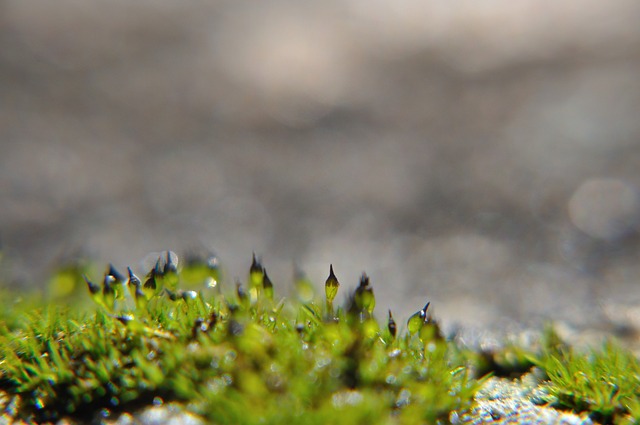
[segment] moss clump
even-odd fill
[[[348,307],[334,310],[333,301],[338,284],[331,267],[328,300],[290,301],[274,297],[273,285],[259,261],[254,258],[249,275],[248,291],[221,292],[216,284],[220,277],[216,262],[190,260],[181,271],[169,253],[141,280],[131,270],[127,279],[111,266],[99,285],[87,277],[88,294],[97,306],[89,313],[68,307],[52,306],[21,311],[22,320],[7,322],[0,327],[0,388],[16,401],[15,416],[38,421],[53,421],[63,417],[86,418],[103,408],[115,412],[160,399],[181,403],[188,410],[217,423],[251,424],[264,423],[431,423],[447,421],[451,412],[468,410],[480,382],[470,376],[467,359],[456,346],[432,331],[432,321],[423,320],[413,333],[396,336],[395,320],[381,326],[371,314],[375,300],[369,278],[357,288]]]
[[[571,410],[575,412],[588,412],[592,419],[601,423],[640,423],[640,362],[633,354],[612,341],[608,341],[600,348],[581,352],[562,344],[548,344],[548,348],[539,356],[530,358],[532,362],[543,370],[548,378],[543,388],[547,395],[543,400],[558,408]],[[549,330],[552,340],[558,341],[557,337]]]
[[[408,319],[406,332],[400,332],[390,310],[382,325],[371,314],[376,303],[373,286],[365,273],[344,307],[333,306],[340,284],[331,265],[325,285],[325,299],[315,299],[312,283],[298,270],[294,283],[298,291],[294,301],[281,298],[260,260],[253,256],[246,285],[238,281],[225,292],[217,259],[189,258],[181,269],[174,254],[166,253],[142,279],[129,268],[126,276],[111,266],[97,284],[91,279],[88,266],[65,268],[51,279],[50,298],[66,301],[47,305],[40,295],[0,293],[0,405],[11,420],[17,418],[35,422],[49,422],[68,417],[84,422],[96,417],[97,412],[116,413],[159,402],[171,402],[214,423],[253,424],[303,423],[308,424],[403,424],[459,422],[482,423],[483,399],[473,397],[492,374],[513,378],[534,369],[542,380],[526,391],[512,392],[528,400],[508,400],[515,405],[546,404],[580,413],[602,423],[640,423],[640,366],[637,358],[613,343],[589,352],[578,352],[565,345],[550,329],[536,348],[510,344],[490,352],[474,352],[444,338],[437,322],[428,314],[429,302]]]

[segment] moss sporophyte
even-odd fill
[[[370,278],[364,273],[356,289],[347,296],[347,305],[333,309],[340,284],[331,264],[325,284],[325,300],[317,300],[310,280],[298,269],[294,282],[298,292],[292,301],[279,296],[261,261],[253,255],[246,285],[239,280],[225,292],[218,261],[211,257],[200,259],[191,257],[181,265],[174,253],[161,256],[142,281],[129,267],[123,275],[111,264],[99,283],[84,275],[92,308],[12,303],[11,294],[0,295],[12,307],[0,312],[0,387],[6,416],[33,422],[52,422],[68,416],[85,423],[99,411],[115,413],[160,400],[172,402],[212,423],[229,424],[331,423],[342,424],[399,424],[442,423],[467,417],[474,407],[474,395],[485,380],[486,357],[443,337],[437,322],[428,314],[429,302],[407,320],[407,332],[400,332],[390,310],[382,327],[374,317],[375,298]],[[634,421],[640,416],[638,359],[611,345],[584,358],[574,353],[559,350],[554,342],[536,351],[516,347],[509,350],[549,374],[544,383],[546,402],[596,416],[607,422]],[[494,355],[491,360],[505,369],[509,365],[502,359],[514,357]]]

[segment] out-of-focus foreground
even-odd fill
[[[509,318],[524,321],[551,316],[585,325],[620,319],[640,298],[638,257],[640,220],[640,3],[631,0],[599,1],[363,1],[268,2],[94,1],[61,0],[54,2],[0,0],[0,235],[5,280],[27,285],[38,281],[53,267],[78,255],[139,269],[149,251],[201,248],[216,250],[226,268],[228,279],[245,278],[253,251],[260,255],[274,282],[290,282],[294,263],[319,285],[327,276],[326,264],[332,263],[343,285],[355,287],[360,272],[367,270],[381,304],[407,314],[432,299],[435,314],[448,322],[484,326]]]

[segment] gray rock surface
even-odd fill
[[[118,415],[116,418],[107,420],[98,420],[97,423],[101,425],[203,425],[207,423],[205,420],[193,414],[188,412],[176,405],[169,404],[164,406],[151,406],[134,413],[126,413]]]
[[[325,280],[331,262],[345,288],[355,287],[360,273],[367,270],[377,295],[379,312],[391,307],[400,321],[429,301],[446,326],[486,327],[513,320],[536,323],[550,317],[589,327],[610,320],[601,305],[640,302],[639,234],[640,88],[640,5],[634,0],[445,2],[276,1],[258,5],[246,2],[106,1],[101,2],[5,0],[0,3],[0,240],[4,253],[2,280],[14,285],[39,285],[50,269],[79,255],[141,272],[147,255],[167,248],[180,252],[195,247],[216,250],[226,268],[228,281],[246,277],[252,251],[261,256],[280,292],[290,279],[295,262],[318,284]]]
[[[492,424],[515,425],[533,424],[540,425],[594,425],[588,417],[581,417],[572,413],[562,412],[549,407],[534,404],[537,381],[531,376],[526,376],[521,380],[512,381],[498,378],[490,378],[476,396],[476,405],[469,414],[460,416],[452,415],[452,422],[456,424],[471,424],[476,425],[488,423]]]

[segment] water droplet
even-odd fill
[[[41,398],[37,398],[34,400],[34,404],[35,408],[39,410],[44,408],[44,403],[42,399]]]
[[[402,407],[408,405],[410,402],[411,393],[408,389],[403,389],[398,396],[398,397],[396,401],[396,407]]]
[[[394,349],[389,353],[389,357],[393,359],[401,355],[402,354],[402,350],[398,349]]]

